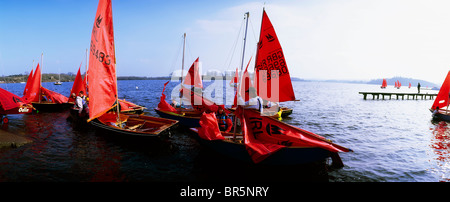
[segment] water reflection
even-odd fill
[[[447,122],[442,121],[434,124],[434,129],[432,129],[432,135],[430,147],[431,147],[436,155],[435,159],[438,167],[436,170],[441,178],[440,181],[445,181],[450,182],[450,130]]]

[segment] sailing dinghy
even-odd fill
[[[187,99],[191,101],[192,108],[188,109],[179,107],[180,108],[176,108],[167,103],[165,100],[166,97],[164,93],[166,86],[168,82],[165,83],[161,96],[160,102],[155,110],[157,114],[161,117],[175,120],[179,120],[180,125],[188,127],[199,127],[199,121],[202,114],[202,110],[201,109],[206,102],[210,103],[210,101],[206,100],[202,95],[198,95],[195,91],[201,90],[203,86],[198,64],[199,64],[199,57],[194,62],[189,69],[187,73],[184,82],[183,80],[183,76],[181,76],[181,87],[180,94],[185,95],[182,99]],[[184,40],[183,45],[182,73],[183,75],[184,65],[184,53],[186,41],[186,33],[182,36]],[[195,104],[194,100],[199,100],[197,99],[201,99],[200,103],[203,104],[199,106]],[[184,85],[191,86],[191,89],[186,88]],[[194,91],[190,90],[194,88]],[[215,105],[212,101],[211,103]]]
[[[438,120],[447,121],[445,122],[450,122],[450,111],[448,110],[449,102],[450,82],[450,71],[449,71],[438,93],[430,110],[432,113],[433,119]]]
[[[261,116],[260,113],[252,109],[244,109],[240,105],[237,110],[237,115],[241,121],[242,129],[242,133],[229,133],[220,131],[216,118],[214,113],[205,113],[201,118],[200,127],[190,129],[199,143],[227,157],[252,164],[279,165],[293,165],[304,164],[324,160],[331,157],[333,165],[341,168],[343,164],[337,152],[349,152],[351,150],[330,141],[323,137],[308,131],[292,126],[273,118],[266,116]]]
[[[1,123],[9,123],[9,119],[5,115],[12,114],[26,114],[31,113],[33,109],[32,105],[28,103],[18,96],[4,89],[0,88],[0,115]]]
[[[27,83],[24,90],[24,96],[21,98],[27,102],[30,102],[37,111],[51,112],[64,110],[70,108],[71,104],[67,103],[68,99],[67,97],[56,92],[50,90],[41,86],[41,72],[39,64],[38,64],[35,71],[33,76],[28,78]]]
[[[292,165],[308,163],[322,160],[331,157],[335,166],[342,167],[343,164],[337,152],[348,152],[352,150],[336,144],[316,134],[287,124],[268,116],[262,116],[261,113],[252,109],[245,109],[241,106],[238,106],[235,113],[237,118],[241,120],[242,133],[238,133],[235,126],[234,133],[228,133],[220,131],[216,117],[214,113],[203,113],[200,122],[200,127],[190,129],[196,138],[201,144],[214,150],[223,155],[239,160],[252,163],[275,165]],[[283,93],[280,97],[281,101],[295,99],[290,82],[283,82]],[[268,19],[267,15],[263,9],[263,24],[261,30],[267,30],[265,24]],[[280,60],[285,61],[283,55],[279,51],[275,53]],[[282,78],[288,81],[287,68]],[[265,67],[258,62],[257,70]],[[239,93],[242,89],[242,80],[238,88]],[[264,37],[268,40],[276,40],[272,37]],[[266,44],[262,39],[259,44]],[[248,22],[248,13],[245,14]],[[244,50],[245,48],[245,35],[244,37]]]
[[[89,58],[88,80],[89,104],[89,118],[87,121],[97,128],[119,135],[141,137],[158,137],[177,124],[179,121],[142,115],[134,115],[124,114],[120,112],[117,106],[119,103],[117,86],[116,65],[114,38],[112,15],[112,9],[111,0],[99,0],[91,37],[90,53],[93,54]]]
[[[387,86],[387,82],[385,78],[384,78],[382,82],[382,84],[380,88],[385,89]]]
[[[72,94],[75,94],[77,97],[82,90],[86,96],[87,93],[86,80],[81,77],[81,63],[80,66],[74,81],[70,94],[68,101],[68,103],[72,105],[70,112],[70,114],[71,118],[76,119],[84,119],[85,122],[88,118],[88,114],[84,111],[83,112],[79,114],[79,110],[78,106],[75,105],[75,101],[76,97],[72,97]],[[120,107],[120,113],[137,114],[143,114],[146,108],[123,99],[119,99]]]

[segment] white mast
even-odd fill
[[[248,24],[249,12],[247,12],[245,13],[246,23],[245,32],[244,36],[244,40],[242,56],[241,67],[241,71],[240,76],[241,80],[238,84],[237,89],[238,90],[237,94],[238,96],[240,91],[242,80],[243,72],[243,68],[245,53],[245,49],[247,33]],[[237,139],[236,138],[236,130],[237,118],[235,118],[234,121],[234,125],[233,140]]]
[[[186,33],[184,33],[183,38],[184,39],[183,42],[183,48],[182,63],[181,79],[181,87],[183,87],[183,83],[184,67],[184,63],[185,51],[186,37]],[[182,103],[182,94],[180,97],[180,107]]]

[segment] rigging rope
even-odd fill
[[[231,64],[233,60],[233,56],[235,55],[235,51],[237,44],[238,41],[240,37],[242,29],[245,23],[245,19],[243,19],[239,30],[237,36],[237,37],[232,47],[226,60],[225,61],[225,69],[230,69]],[[228,66],[227,64],[226,64],[228,60],[229,60]]]

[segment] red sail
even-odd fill
[[[161,95],[160,102],[158,105],[158,108],[162,111],[167,111],[175,113],[178,113],[177,110],[168,103],[167,102],[165,99],[166,97],[164,93],[166,86],[170,81],[167,81],[164,85],[164,87]]]
[[[27,81],[27,86],[30,81],[29,87],[26,93],[22,98],[27,102],[39,102],[40,100],[40,96],[41,78],[41,73],[40,68],[38,63],[32,79],[33,80]]]
[[[383,79],[382,84],[383,85],[380,87],[385,88],[387,87],[387,83],[386,79]]]
[[[89,103],[89,121],[102,115],[114,106],[117,99],[117,82],[116,77],[114,40],[113,21],[111,0],[100,0],[96,14],[91,37],[90,50],[88,79]]]
[[[449,71],[444,81],[436,98],[432,106],[433,111],[437,107],[439,107],[441,109],[447,107],[449,103],[450,82],[450,71]]]
[[[210,140],[223,140],[225,139],[222,135],[219,128],[216,116],[214,112],[210,113],[203,113],[200,119],[199,123],[201,127],[200,127],[198,131],[198,135],[203,139]]]
[[[199,69],[199,58],[197,58],[192,65],[188,71],[188,72],[185,78],[184,84],[187,85],[193,86],[197,88],[203,88],[201,76]]]
[[[313,133],[287,124],[265,116],[261,116],[259,112],[252,110],[244,110],[239,106],[236,112],[236,116],[241,118],[245,142],[248,151],[254,162],[257,163],[263,160],[270,155],[282,148],[287,146],[310,147],[318,147],[334,152],[346,152],[350,151],[349,149],[333,143],[325,138]]]
[[[27,82],[23,92],[23,95],[25,95],[28,90],[29,90],[31,82],[33,79],[33,69],[32,69],[27,79]]]
[[[242,76],[242,82],[240,86],[240,95],[244,97],[243,98],[245,102],[249,101],[250,97],[249,93],[249,89],[250,87],[254,87],[249,74],[248,71],[248,67],[250,63],[252,58],[251,57],[244,72]]]
[[[12,93],[1,88],[0,89],[0,111],[7,111],[15,108],[19,108],[23,105],[26,105],[26,102],[19,97]],[[30,111],[31,113],[31,110]]]
[[[68,97],[65,96],[56,92],[49,90],[43,87],[41,87],[41,90],[42,94],[46,96],[47,101],[58,104],[67,103],[68,101]]]
[[[236,68],[235,75],[232,79],[231,81],[230,79],[230,84],[237,84],[238,82],[238,77],[239,79],[238,72],[238,68]]]
[[[190,90],[183,86],[181,90],[183,94],[184,99],[188,99],[191,103],[192,107],[196,110],[202,112],[206,111],[209,112],[216,112],[218,109],[218,105],[212,101],[207,99],[201,95],[198,94],[193,91]],[[186,96],[185,92],[191,94],[188,96]],[[225,113],[229,113],[229,111],[225,109]]]
[[[246,102],[250,100],[249,89],[250,87],[254,87],[249,74],[248,71],[248,67],[251,61],[252,57],[251,57],[244,72],[242,76],[243,77],[241,82],[242,82],[240,86],[239,85],[240,90],[235,93],[234,99],[232,107],[236,107],[237,105],[237,98],[238,94],[237,94],[239,91],[240,96],[243,96],[243,100]]]
[[[74,81],[70,94],[68,102],[74,102],[75,100],[75,99],[71,97],[72,93],[75,93],[75,95],[78,95],[80,91],[84,91],[84,94],[86,94],[86,90],[85,83],[84,83],[80,73],[81,63],[80,66]]]
[[[289,72],[282,49],[277,36],[273,27],[265,11],[263,10],[261,29],[256,58],[255,69],[257,82],[256,82],[258,94],[263,99],[275,102],[291,101],[295,100],[295,97]],[[270,70],[277,70],[279,74],[272,74]],[[267,71],[265,75],[263,71]],[[272,86],[273,83],[276,86]],[[274,83],[270,82],[273,80]]]

